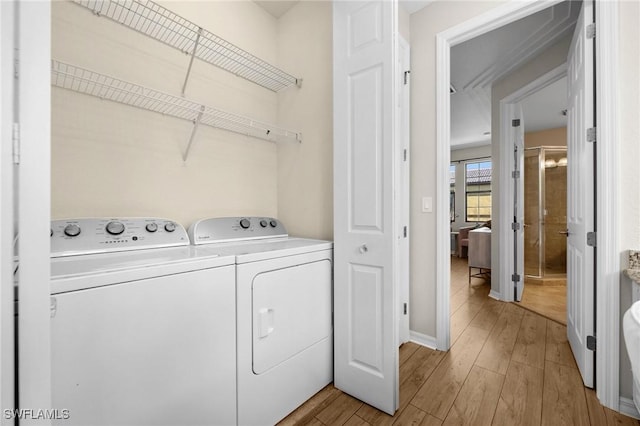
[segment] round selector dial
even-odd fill
[[[248,229],[250,226],[250,222],[247,218],[240,220],[239,225],[244,229]]]
[[[147,231],[152,233],[157,231],[158,229],[158,225],[154,222],[147,224],[145,228]]]
[[[164,227],[165,231],[170,232],[174,232],[176,229],[176,224],[173,222],[167,222]]]
[[[109,222],[106,226],[106,230],[109,234],[114,235],[119,235],[123,233],[125,229],[125,227],[123,223],[115,221],[111,221],[113,222]]]
[[[263,228],[267,227],[268,224],[266,220],[265,221],[264,219],[260,221],[260,226]]]
[[[80,234],[81,233],[81,229],[78,225],[74,224],[68,224],[64,229],[64,233],[65,235],[70,237],[74,237]]]
[[[270,226],[274,228],[277,226],[277,222],[275,220],[271,220],[270,222]]]

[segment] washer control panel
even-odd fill
[[[171,220],[160,218],[82,218],[79,219],[55,220],[51,222],[51,257],[57,257],[96,253],[104,253],[131,250],[168,247],[189,245],[188,235],[184,227],[176,222]]]
[[[190,226],[189,231],[189,237],[193,245],[216,243],[231,241],[237,241],[270,238],[287,237],[288,235],[286,230],[281,222],[274,218],[266,217],[225,217],[223,218],[211,218],[199,220]]]

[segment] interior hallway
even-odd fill
[[[465,259],[456,267],[452,267],[451,284],[451,348],[449,352],[436,351],[411,343],[404,344],[400,349],[400,408],[393,417],[379,411],[329,385],[282,421],[281,425],[486,425],[619,425],[640,426],[640,422],[601,406],[592,390],[584,388],[566,337],[566,327],[512,303],[499,302],[488,297],[489,285],[477,278],[469,288]]]

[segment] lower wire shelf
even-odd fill
[[[177,96],[165,93],[62,62],[52,59],[52,85],[58,87],[128,105],[182,119],[194,122],[194,127],[187,151],[184,156],[185,162],[198,125],[201,124],[273,142],[301,142],[303,137],[300,133],[291,131],[266,123],[235,114],[226,112]]]

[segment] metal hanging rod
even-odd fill
[[[239,115],[226,112],[188,100],[184,98],[161,92],[72,65],[52,60],[52,86],[63,88],[132,106],[191,121],[194,126],[184,158],[186,162],[198,125],[205,125],[230,131],[269,141],[282,141],[301,142],[303,135],[276,126]]]
[[[99,16],[103,16],[179,50],[194,57],[230,72],[275,92],[294,85],[300,86],[302,81],[206,30],[192,22],[149,0],[72,0],[76,3],[89,9]],[[189,75],[188,71],[184,85],[185,87]]]

